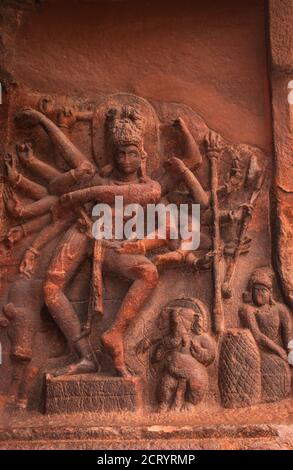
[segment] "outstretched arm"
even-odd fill
[[[54,194],[61,195],[69,191],[73,191],[75,186],[78,184],[79,187],[90,185],[93,186],[93,176],[91,170],[88,166],[88,163],[82,163],[78,168],[70,170],[66,172],[59,175],[52,180],[49,185],[50,193]]]
[[[183,160],[185,164],[188,168],[198,168],[202,163],[202,156],[197,143],[196,142],[185,122],[180,116],[179,118],[175,120],[173,125],[180,133],[182,137],[183,141],[183,147],[184,153]]]
[[[137,203],[144,206],[147,204],[156,203],[160,200],[161,194],[161,189],[159,184],[155,181],[151,181],[146,183],[137,183],[126,185],[108,185],[96,186],[68,193],[61,197],[61,202],[70,204],[73,203],[84,203],[92,201],[97,201],[113,205],[115,202],[115,196],[123,196],[123,204]]]
[[[194,203],[200,204],[203,209],[207,208],[209,205],[209,194],[205,191],[196,177],[183,161],[176,157],[172,157],[167,161],[165,165],[168,172],[172,173],[176,178],[180,177],[180,178],[185,184],[189,190],[193,199]]]
[[[46,226],[51,222],[51,214],[46,214],[41,216],[23,224],[12,227],[8,232],[3,241],[9,246],[13,246],[12,245],[18,242],[25,237],[31,234],[39,231]]]
[[[5,205],[13,217],[18,218],[24,219],[24,220],[44,214],[49,211],[52,207],[58,200],[58,196],[46,196],[42,198],[37,201],[30,204],[25,204],[21,203],[16,195],[10,188],[6,188],[3,195]]]
[[[70,167],[71,168],[77,168],[81,165],[87,163],[87,170],[91,172],[91,176],[95,173],[95,169],[94,165],[90,163],[83,153],[79,150],[77,148],[59,128],[48,118],[40,112],[31,108],[28,108],[21,111],[17,114],[17,118],[22,120],[26,119],[30,125],[40,125],[45,131],[54,145],[57,152],[59,152]]]
[[[32,181],[21,174],[19,172],[16,165],[16,161],[14,155],[7,154],[4,158],[5,165],[7,174],[7,180],[11,185],[12,187],[17,188],[26,195],[34,199],[40,199],[48,195],[46,188]]]
[[[46,163],[35,157],[32,147],[31,143],[24,143],[16,146],[16,150],[20,161],[30,170],[38,175],[42,177],[49,182],[54,178],[55,178],[61,174],[61,172]]]

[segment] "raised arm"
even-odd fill
[[[44,162],[39,159],[34,155],[32,145],[29,143],[24,143],[22,144],[16,145],[16,150],[20,161],[24,165],[30,170],[34,173],[42,177],[49,182],[54,178],[62,174],[61,172]]]
[[[71,168],[78,168],[81,164],[87,163],[87,170],[92,176],[96,172],[95,167],[85,156],[69,139],[50,119],[40,112],[31,108],[27,108],[19,112],[16,117],[20,120],[26,120],[30,126],[40,125],[45,131],[55,147],[55,150],[61,154],[64,159]]]
[[[175,120],[173,126],[180,132],[183,143],[183,153],[184,151],[183,160],[185,164],[188,168],[197,169],[202,163],[202,156],[200,151],[198,145],[195,140],[184,120],[180,117]]]
[[[204,209],[209,206],[209,194],[205,191],[196,177],[183,161],[176,157],[172,157],[165,164],[167,171],[171,173],[178,179],[178,176],[184,182],[191,194],[193,201],[198,204]]]
[[[41,185],[32,181],[21,174],[17,170],[15,157],[9,154],[4,156],[4,158],[7,175],[7,180],[13,188],[18,188],[22,192],[29,197],[33,199],[40,199],[48,195],[48,191]]]

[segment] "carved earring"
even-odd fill
[[[144,149],[142,149],[141,154],[141,165],[139,171],[139,177],[145,179],[147,175],[146,174],[146,166],[147,154]]]

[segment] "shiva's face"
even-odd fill
[[[270,303],[270,291],[266,286],[259,284],[255,284],[253,287],[252,294],[252,298],[255,305],[259,306],[259,307]]]
[[[119,171],[125,175],[130,175],[138,172],[141,166],[141,154],[138,148],[134,145],[120,145],[117,149],[115,156],[116,165]]]

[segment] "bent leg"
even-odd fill
[[[88,342],[85,338],[79,339],[81,332],[81,325],[73,306],[65,294],[64,289],[68,282],[75,274],[87,255],[89,238],[74,226],[68,230],[60,244],[56,255],[51,262],[44,285],[44,291],[45,301],[53,318],[65,336],[68,342],[75,350],[82,361],[78,364],[70,367],[61,371],[56,375],[88,372],[95,370],[94,364],[90,360],[91,354]]]
[[[144,256],[140,255],[130,255],[118,254],[107,248],[105,255],[104,265],[107,270],[114,272],[134,281],[127,293],[118,312],[115,320],[111,328],[103,335],[101,339],[104,345],[111,355],[118,373],[122,375],[129,375],[126,368],[124,358],[123,336],[132,320],[138,313],[145,302],[149,297],[151,293],[156,286],[158,281],[158,273],[154,264]]]
[[[158,404],[159,404],[158,409],[159,412],[167,411],[171,406],[173,402],[176,389],[178,385],[178,380],[173,377],[167,373],[165,373],[165,374],[162,378],[158,386],[157,392]]]

